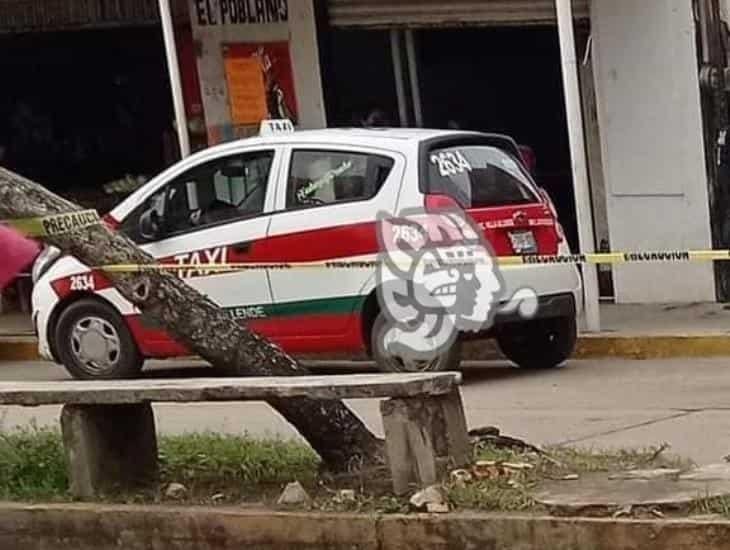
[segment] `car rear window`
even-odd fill
[[[520,163],[507,153],[495,147],[482,145],[471,145],[432,149],[428,155],[427,193],[449,195],[464,208],[493,207],[533,203],[539,201],[529,177]]]

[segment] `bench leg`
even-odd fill
[[[157,443],[153,411],[149,404],[134,404],[130,405],[64,405],[61,415],[62,434],[68,462],[71,494],[76,498],[89,499],[110,492],[120,492],[153,487],[158,478]]]
[[[420,487],[436,484],[441,470],[440,465],[463,466],[469,462],[471,454],[461,397],[457,388],[453,393],[443,396],[424,397],[388,400],[381,403],[381,411],[385,433],[386,445],[395,493],[399,495],[407,493],[413,481]]]
[[[391,399],[381,403],[381,408],[389,463],[393,480],[395,494],[400,495],[407,493],[412,482],[416,481],[421,486],[431,485],[437,482],[438,477],[436,459],[436,453],[430,411],[422,399]]]
[[[450,394],[432,398],[434,404],[436,408],[437,421],[435,433],[437,440],[437,452],[439,457],[447,458],[450,468],[459,468],[470,464],[472,460],[472,453],[462,398],[459,389],[455,388]]]

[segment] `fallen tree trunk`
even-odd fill
[[[225,373],[237,376],[292,376],[309,374],[297,362],[275,345],[230,318],[227,313],[171,272],[151,270],[139,272],[107,272],[101,271],[125,298],[136,305],[144,314],[158,321],[172,336]],[[273,400],[268,403],[294,426],[319,454],[328,468],[334,471],[344,471],[383,462],[382,444],[346,405],[338,401],[303,399]],[[89,266],[128,264],[152,264],[156,261],[122,234],[113,232],[102,223],[91,227],[70,233],[39,237],[43,241],[58,248]],[[0,167],[0,220],[40,217],[81,210],[78,206],[50,192],[34,182]]]

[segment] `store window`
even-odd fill
[[[287,195],[287,208],[301,208],[356,201],[368,200],[376,195],[392,170],[394,162],[391,158],[373,154],[353,152],[300,150],[293,153]]]

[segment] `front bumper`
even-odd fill
[[[38,338],[38,350],[41,357],[47,360],[57,362],[52,351],[49,339],[51,313],[58,302],[58,298],[48,281],[42,277],[34,286],[32,294],[32,314],[34,329]]]

